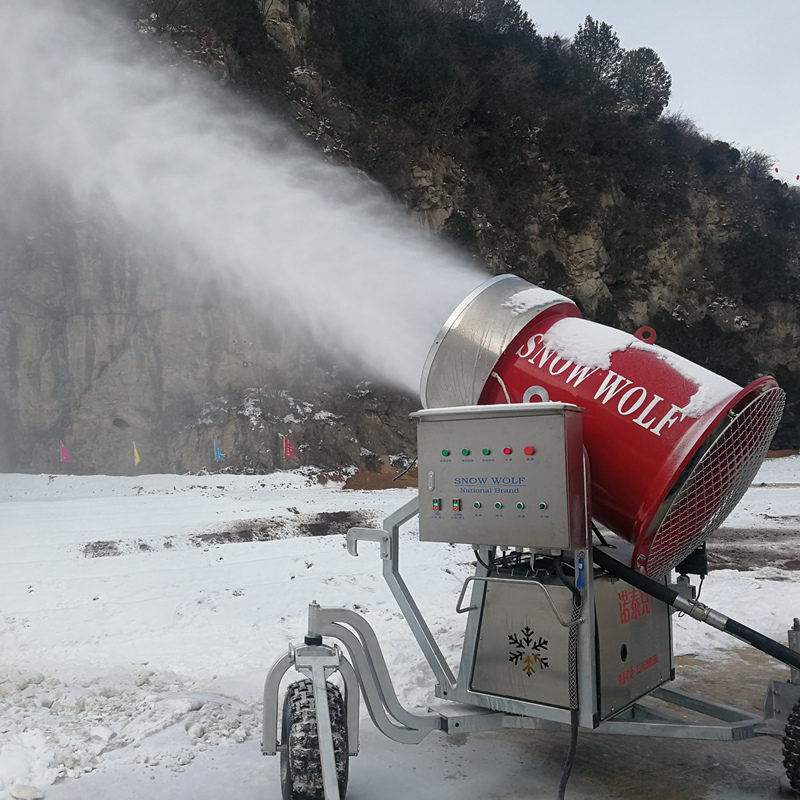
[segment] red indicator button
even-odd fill
[[[505,453],[503,454],[510,455],[512,452],[512,448],[508,447],[505,447],[503,451]]]
[[[533,456],[536,451],[536,449],[532,446],[525,446],[524,449],[524,453],[529,456]]]

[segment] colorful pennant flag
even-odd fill
[[[66,446],[63,441],[60,441],[60,458],[61,462],[72,462]]]
[[[225,462],[225,457],[222,453],[218,445],[216,440],[214,440],[214,462]]]
[[[141,460],[137,450],[135,442],[133,442],[134,461],[135,467],[139,464]]]
[[[289,459],[296,457],[295,451],[293,447],[288,438],[284,436],[283,438],[284,448],[284,458]]]

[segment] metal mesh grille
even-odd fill
[[[749,487],[762,462],[782,415],[785,399],[784,391],[776,387],[764,392],[744,408],[718,437],[696,465],[676,496],[654,537],[646,561],[646,573],[653,578],[660,578],[692,552],[714,530],[720,525],[736,505]]]

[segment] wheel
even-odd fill
[[[784,764],[790,785],[796,791],[800,792],[800,700],[798,700],[788,718],[783,739],[783,748]]]
[[[283,800],[324,800],[323,782],[312,680],[302,679],[289,686],[284,700],[280,742],[285,746],[281,751],[280,769]],[[326,687],[333,739],[335,761],[340,799],[344,800],[349,774],[348,743],[345,706],[340,690],[328,681]]]

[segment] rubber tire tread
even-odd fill
[[[281,779],[283,800],[324,800],[323,782],[312,680],[302,679],[291,684],[287,689],[284,701],[281,731],[281,743],[286,746],[281,752]],[[328,704],[331,721],[340,800],[344,800],[349,776],[348,739],[345,705],[339,688],[331,683],[326,681]]]
[[[788,717],[783,740],[783,762],[790,785],[795,791],[800,792],[800,700],[798,700]]]

